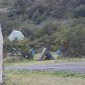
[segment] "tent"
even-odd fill
[[[50,52],[46,49],[48,48],[44,48],[42,52],[39,60],[41,61],[44,60],[53,60],[54,59]]]
[[[61,50],[59,48],[56,52],[57,55],[61,55]]]
[[[59,49],[55,52],[58,57],[61,57],[62,55],[61,49]]]
[[[23,40],[24,36],[22,33],[22,32],[14,30],[13,30],[11,34],[9,35],[8,39],[11,41],[16,40],[14,39]]]

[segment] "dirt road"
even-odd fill
[[[56,64],[42,65],[38,65],[24,66],[7,66],[6,65],[5,70],[28,70],[39,71],[44,70],[57,71],[68,71],[81,73],[85,73],[85,65],[80,64],[76,63],[59,63],[61,64]]]

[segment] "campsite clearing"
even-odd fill
[[[59,72],[61,71],[43,71],[45,70],[41,71],[34,71],[36,70],[32,71],[26,70],[27,69],[21,70],[7,70],[5,68],[5,82],[6,84],[4,85],[84,85],[85,83],[85,74],[68,72],[69,71],[65,72],[67,71],[64,72],[64,71]],[[79,58],[62,59],[61,58],[56,60],[52,60],[48,61],[50,60],[42,61],[28,61],[28,60],[16,62],[16,61],[12,63],[5,63],[5,66],[12,66],[10,67],[19,66],[23,67],[22,66],[24,67],[27,66],[35,65],[33,66],[41,65],[39,66],[45,65],[65,63],[69,62],[70,63],[75,63],[79,65],[85,66],[85,59],[83,58],[79,59],[81,58],[77,59]]]

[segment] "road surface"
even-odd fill
[[[38,65],[24,66],[5,66],[5,70],[27,70],[40,71],[44,70],[57,71],[68,71],[72,72],[85,73],[85,65],[80,64],[76,63],[59,63],[61,64],[56,64],[42,65]]]

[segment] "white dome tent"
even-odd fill
[[[9,36],[8,39],[11,41],[16,40],[14,39],[23,40],[24,38],[24,34],[23,36],[22,32],[15,30],[13,30]]]

